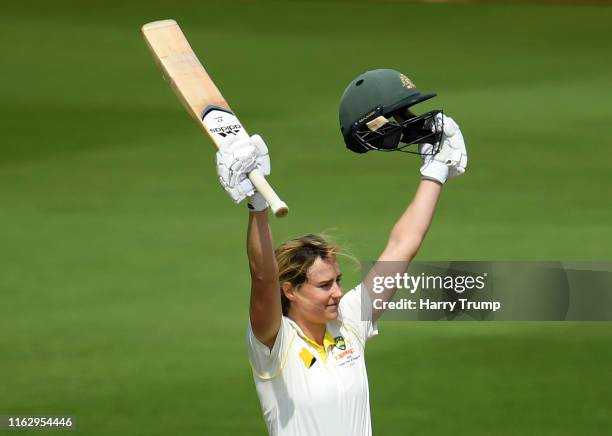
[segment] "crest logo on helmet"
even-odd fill
[[[409,89],[411,89],[416,88],[415,84],[407,77],[403,74],[400,74],[400,79],[402,83],[403,86]]]

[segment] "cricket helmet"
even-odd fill
[[[436,145],[441,137],[442,126],[431,124],[442,122],[442,117],[435,117],[442,111],[432,111],[420,116],[415,116],[405,110],[412,106],[436,96],[435,93],[421,94],[409,78],[397,71],[390,69],[378,69],[365,72],[354,79],[345,90],[340,101],[339,115],[341,131],[347,148],[357,153],[365,153],[370,150],[383,151],[399,151],[412,152],[404,150],[408,145],[427,142]],[[393,117],[400,120],[396,122]],[[400,142],[405,144],[400,147]]]

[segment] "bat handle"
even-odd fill
[[[282,201],[258,169],[255,169],[249,173],[248,177],[256,188],[266,200],[276,217],[280,218],[286,216],[288,212],[288,207],[284,201]]]

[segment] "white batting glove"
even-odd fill
[[[248,174],[256,168],[260,170],[263,175],[270,175],[270,161],[267,147],[262,138],[258,135],[254,135],[248,139],[238,140],[230,134],[221,146],[216,155],[216,162],[217,172],[222,186],[236,204],[248,197],[255,196],[256,192],[255,188],[252,183],[248,178]],[[257,206],[261,207],[261,203]]]
[[[463,174],[467,166],[467,154],[463,137],[457,124],[452,118],[438,114],[438,122],[432,123],[432,131],[438,131],[442,123],[439,122],[442,116],[443,120],[444,131],[441,139],[442,143],[440,150],[436,155],[432,156],[433,145],[428,143],[419,144],[419,152],[423,161],[420,171],[423,179],[433,180],[443,184],[448,180]]]
[[[467,167],[468,157],[464,139],[459,127],[457,123],[450,117],[444,116],[444,127],[443,144],[447,144],[449,150],[447,158],[449,167],[449,171],[448,178],[449,180],[465,173]]]
[[[262,175],[266,176],[270,175],[271,170],[271,166],[268,148],[263,139],[258,135],[252,135],[251,140],[257,151],[257,167],[262,174]],[[248,207],[250,211],[262,211],[268,208],[269,204],[257,190],[255,190],[254,194],[248,197]]]

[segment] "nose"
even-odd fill
[[[332,297],[335,298],[340,298],[342,295],[342,290],[340,285],[338,282],[334,282],[334,284],[332,290]]]

